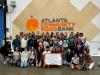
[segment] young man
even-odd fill
[[[33,39],[30,35],[28,42],[27,40],[27,47],[29,48],[34,47],[34,37]]]
[[[27,47],[27,39],[25,35],[23,35],[25,36],[21,38],[21,52],[24,51],[24,48]]]
[[[21,57],[21,65],[20,66],[24,68],[24,67],[28,67],[28,62],[29,54],[29,50],[28,52],[26,47],[23,52],[22,50]]]
[[[74,35],[72,31],[68,38],[68,46],[70,49],[74,51],[75,46],[74,39]]]
[[[14,49],[17,47],[20,48],[21,46],[21,42],[18,35],[15,36],[17,37],[13,40],[12,44]]]

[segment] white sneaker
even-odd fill
[[[4,65],[5,64],[8,62],[4,61]]]

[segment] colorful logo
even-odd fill
[[[39,23],[37,19],[29,19],[26,24],[26,29],[27,27],[28,31],[33,32],[37,30],[39,26]]]
[[[33,32],[37,31],[37,29],[42,29],[40,30],[45,31],[73,31],[74,29],[75,22],[74,24],[74,22],[70,22],[66,19],[68,18],[43,18],[40,22],[40,28],[39,27],[39,21],[36,19],[31,18],[31,19],[28,20],[26,26],[28,31]]]

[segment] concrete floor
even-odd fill
[[[92,71],[86,70],[86,71],[72,70],[68,67],[67,66],[52,68],[38,68],[34,67],[28,68],[21,68],[8,65],[4,65],[2,61],[0,61],[0,75],[100,75],[100,67],[96,66],[98,65],[96,63],[95,66],[93,70]],[[96,62],[100,61],[100,57],[94,57],[94,59]]]

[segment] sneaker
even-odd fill
[[[4,65],[5,64],[8,62],[4,61]]]

